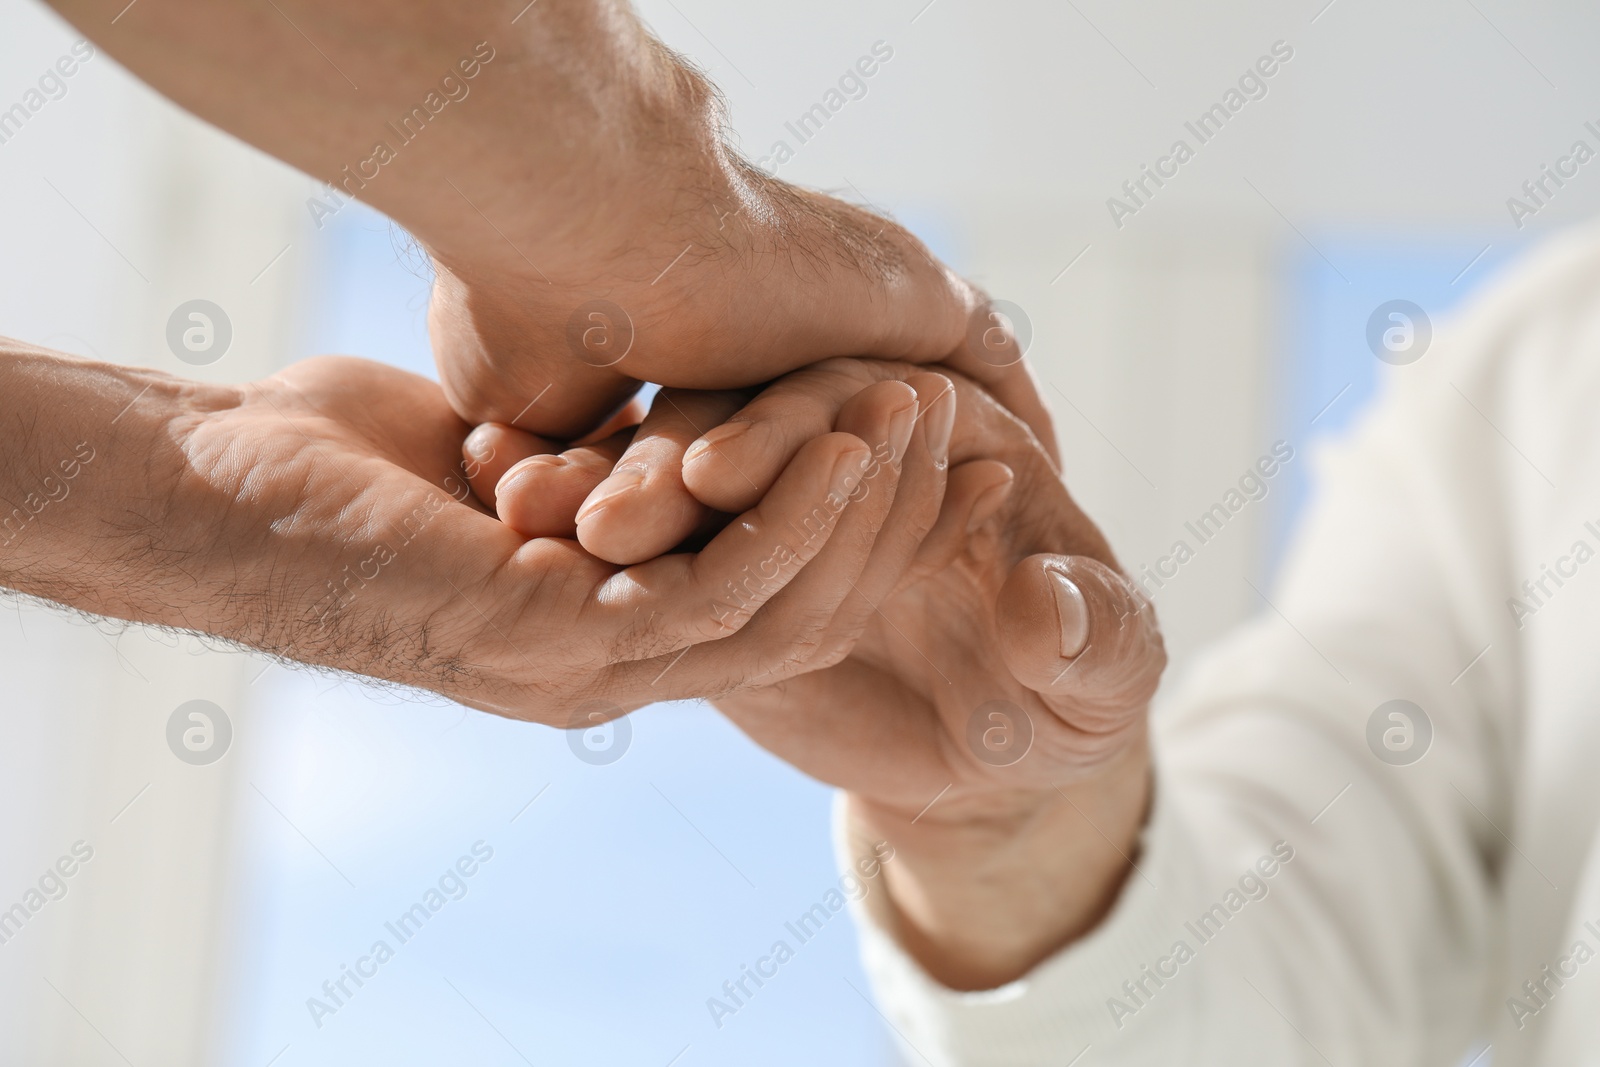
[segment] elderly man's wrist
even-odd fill
[[[1148,754],[1141,744],[1093,778],[1068,785],[958,798],[940,813],[943,799],[917,817],[852,796],[849,806],[851,836],[890,842],[895,859],[884,867],[888,895],[878,904],[880,921],[933,978],[956,990],[992,988],[1020,977],[1056,951],[1092,930],[1108,913],[1137,860],[1137,839],[1147,811],[1150,780]]]

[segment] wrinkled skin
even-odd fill
[[[720,510],[735,511],[759,496],[803,442],[828,429],[854,394],[879,382],[906,378],[926,401],[948,389],[957,402],[948,448],[949,476],[942,513],[911,566],[880,599],[877,610],[847,655],[817,671],[723,695],[714,702],[761,745],[820,779],[847,789],[864,801],[911,817],[949,787],[943,802],[1030,793],[1082,778],[1144,741],[1144,712],[1166,662],[1153,612],[1131,584],[1120,577],[1105,539],[1067,493],[1045,448],[1024,424],[967,379],[924,372],[910,365],[840,358],[792,374],[748,403],[746,393],[701,394],[666,390],[642,426],[568,454],[558,467],[549,456],[517,464],[515,456],[529,445],[505,427],[482,427],[473,436],[476,447],[501,450],[501,463],[474,484],[502,513],[564,525],[594,550],[617,559],[649,558],[699,529]],[[982,761],[968,743],[969,722],[991,701],[1004,701],[1025,714],[1034,736],[1027,754],[1007,767]],[[980,715],[995,744],[1007,729],[1027,729],[1003,706],[1007,722]],[[576,522],[568,508],[587,491],[589,503]],[[703,436],[714,444],[695,450],[698,430],[723,425]],[[619,490],[612,471],[635,468]],[[726,426],[749,425],[729,438]]]
[[[170,516],[159,528],[159,550],[202,561],[188,577],[215,591],[203,597],[215,617],[171,620],[310,662],[423,686],[478,708],[564,727],[605,719],[652,701],[728,691],[736,686],[776,681],[809,668],[835,620],[869,611],[854,590],[866,572],[900,574],[918,545],[914,537],[885,556],[876,537],[895,505],[898,465],[866,470],[872,450],[920,454],[912,435],[916,396],[902,383],[886,383],[858,399],[839,422],[853,432],[826,433],[806,443],[769,493],[695,553],[673,553],[626,569],[599,559],[568,538],[525,539],[471,502],[459,456],[467,431],[435,384],[363,359],[309,359],[256,384],[210,390],[197,410],[173,429],[182,458]],[[769,579],[730,603],[727,586],[752,566],[765,566]],[[861,498],[814,521],[804,542],[793,534],[824,500]],[[916,498],[925,517],[908,522],[926,529],[939,506],[940,486]]]

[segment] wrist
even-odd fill
[[[954,989],[989,989],[1020,977],[1061,948],[1091,931],[1109,911],[1138,860],[1137,843],[1148,809],[1150,775],[1147,749],[1141,743],[1091,778],[1058,788],[947,796],[918,817],[851,795],[847,808],[851,837],[891,842],[895,862],[884,866],[887,893],[878,905],[878,919],[933,978]]]
[[[612,264],[651,243],[640,234],[722,201],[733,211],[736,168],[722,136],[723,113],[713,85],[657,42],[629,10],[612,10],[609,4],[578,4],[544,13],[541,32],[497,43],[496,59],[480,79],[464,117],[461,146],[434,153],[427,173],[406,184],[410,199],[402,219],[442,267],[471,284],[508,275],[563,287],[587,285],[583,267],[595,263]],[[647,284],[664,264],[640,262]],[[466,175],[459,166],[463,155],[475,161]]]
[[[180,501],[183,435],[205,407],[226,402],[227,388],[183,380],[153,371],[73,358],[7,341],[0,348],[0,387],[17,419],[8,452],[0,512],[0,584],[90,612],[124,619],[188,625],[200,603],[183,593],[192,587],[198,559],[172,564],[170,579],[153,588],[148,560],[163,554],[169,528],[194,519]],[[194,532],[195,545],[215,544],[202,530]],[[173,619],[151,618],[158,608]]]

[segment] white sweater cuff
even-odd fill
[[[1034,1067],[1043,1062],[1073,1063],[1086,1047],[1113,1044],[1120,1029],[1134,1025],[1125,1010],[1119,1020],[1110,1003],[1115,996],[1125,1005],[1136,1003],[1123,992],[1123,982],[1139,981],[1145,969],[1170,954],[1183,923],[1170,904],[1193,896],[1177,880],[1193,868],[1172,854],[1185,846],[1177,818],[1158,786],[1133,872],[1109,915],[1095,930],[1045,961],[1021,978],[993,990],[956,992],[933,980],[895,941],[885,920],[886,895],[881,887],[851,904],[860,932],[863,961],[883,1011],[905,1047],[908,1062],[945,1066]],[[841,868],[852,869],[867,853],[846,834],[846,799],[841,793],[835,805],[835,839]]]

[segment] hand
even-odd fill
[[[895,509],[902,464],[870,462],[874,454],[915,457],[907,468],[920,486],[896,515],[897,526],[927,529],[938,509],[943,481],[914,427],[916,395],[902,383],[888,382],[863,394],[839,419],[851,431],[823,434],[801,447],[763,499],[695,553],[669,555],[626,569],[599,560],[568,539],[527,540],[472,505],[459,459],[466,431],[435,384],[362,359],[307,360],[253,386],[209,392],[171,423],[179,463],[168,520],[155,532],[160,558],[183,560],[196,588],[138,619],[199,628],[293,658],[429,688],[474,707],[560,726],[590,725],[644,704],[776,681],[838,654],[831,633],[865,625],[869,572],[898,573],[918,548],[917,537],[883,540],[877,534]]]
[[[485,187],[472,189],[473,198],[492,202],[508,241],[474,245],[467,255],[438,249],[430,325],[441,379],[456,409],[473,421],[505,423],[559,438],[587,432],[646,381],[693,389],[751,386],[841,352],[948,365],[980,381],[1046,437],[1050,424],[1013,337],[997,323],[985,297],[937,261],[911,233],[871,213],[759,174],[718,142],[684,147],[682,157],[638,177],[642,185],[618,191],[604,208],[588,199],[589,188],[555,210],[562,216],[596,220],[582,232],[552,225],[551,206]],[[664,170],[679,177],[663,204],[659,175]],[[537,269],[516,250],[523,248],[541,264]],[[709,110],[697,122],[716,123]]]
[[[577,535],[599,553],[630,559],[716,520],[711,507],[737,509],[762,490],[802,442],[830,428],[840,404],[867,385],[908,375],[930,396],[941,382],[959,394],[948,452],[951,467],[943,510],[905,577],[900,575],[848,658],[830,668],[720,697],[716,703],[756,741],[814,776],[849,789],[852,820],[859,833],[894,843],[897,860],[885,868],[900,938],[935,976],[958,988],[987,988],[1015,977],[1099,920],[1121,886],[1144,814],[1149,783],[1144,714],[1166,660],[1152,610],[1120,573],[1102,535],[1070,500],[1045,449],[1019,421],[970,383],[875,361],[833,360],[786,377],[741,409],[745,395],[664,392],[642,426],[558,465],[548,458],[516,465],[516,438],[502,427],[481,427],[473,436],[482,447],[499,441],[504,465],[478,479],[498,483],[500,514],[526,522],[537,499],[560,499],[570,533],[573,502],[589,494]],[[718,416],[729,421],[701,436]]]
[[[1048,455],[1025,427],[985,394],[956,377],[959,400],[944,511],[905,583],[885,602],[849,659],[830,669],[720,698],[716,703],[753,739],[797,767],[847,790],[851,837],[893,844],[894,861],[883,866],[888,901],[878,900],[880,918],[934,978],[956,989],[994,988],[1016,977],[1095,926],[1110,908],[1128,875],[1148,803],[1147,710],[1166,661],[1154,612],[1137,588],[1122,576],[1102,535],[1072,501]],[[740,448],[758,447],[755,428],[717,447],[728,467],[761,470]],[[779,441],[803,440],[805,422],[790,414],[777,418]]]
[[[231,133],[330,184],[306,205],[318,227],[351,196],[372,203],[414,234],[435,260],[436,284],[429,319],[444,388],[460,414],[571,440],[592,430],[643,381],[695,388],[749,386],[828,356],[850,354],[949,364],[981,381],[1044,435],[1046,411],[1033,403],[1017,346],[978,292],[936,261],[907,231],[866,211],[770,178],[741,159],[724,141],[725,116],[712,85],[651,36],[625,0],[569,0],[535,6],[408,0],[402,4],[342,4],[289,0],[262,5],[169,0],[124,11],[124,0],[52,0],[57,10],[156,89]]]
[[[105,616],[203,632],[284,656],[433,690],[476,707],[560,726],[591,725],[646,703],[778,680],[832,655],[831,626],[864,626],[866,573],[898,573],[917,549],[917,538],[879,539],[886,518],[911,531],[932,525],[943,480],[915,430],[916,396],[905,384],[889,382],[862,395],[839,419],[845,430],[808,441],[763,500],[700,549],[624,569],[597,559],[568,539],[525,540],[472,502],[459,456],[467,431],[433,382],[378,364],[350,358],[316,358],[244,387],[215,386],[0,342],[0,394],[7,419],[26,427],[0,458],[1,519],[0,585]],[[897,504],[903,467],[921,488]],[[908,455],[908,464],[873,462],[873,455]]]

